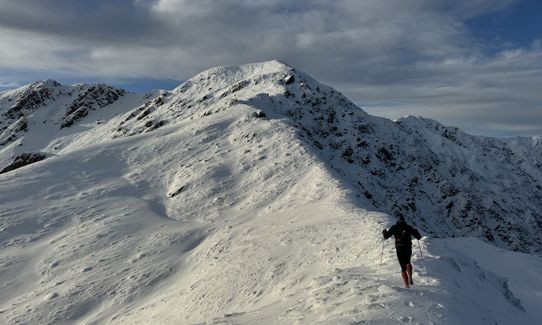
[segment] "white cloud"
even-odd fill
[[[65,2],[50,0],[18,2],[0,0],[0,69],[28,69],[58,71],[66,74],[111,77],[173,77],[182,80],[210,66],[262,61],[276,58],[281,59],[311,74],[317,79],[337,87],[357,103],[366,104],[371,112],[394,117],[409,114],[417,114],[460,125],[475,120],[489,128],[505,121],[513,128],[527,118],[542,127],[541,105],[542,95],[535,87],[542,83],[541,64],[541,42],[536,42],[528,49],[509,49],[488,55],[464,24],[466,19],[500,10],[518,1],[510,0],[413,0],[409,1],[379,0],[292,1],[284,0],[147,0],[107,2],[95,1],[91,9],[78,2],[68,6]],[[510,107],[519,112],[516,117],[510,114]]]
[[[19,86],[20,85],[16,82],[10,82],[4,83],[6,82],[0,82],[0,88],[14,88]]]

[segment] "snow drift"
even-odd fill
[[[49,80],[0,94],[0,169],[4,169],[32,154],[45,158],[27,162],[0,174],[0,230],[0,272],[1,286],[0,315],[6,323],[226,323],[387,324],[397,322],[449,324],[539,323],[542,317],[535,305],[542,288],[540,276],[523,281],[527,272],[541,271],[542,234],[542,172],[540,143],[537,138],[498,139],[472,136],[428,119],[409,117],[394,122],[366,114],[337,91],[280,62],[272,62],[210,69],[189,79],[174,90],[135,94],[104,85],[64,86]],[[402,289],[391,242],[384,249],[384,265],[379,278],[381,228],[389,226],[398,211],[428,236],[421,241],[428,273],[423,272],[419,255],[414,256],[416,286],[413,290]],[[509,258],[531,271],[503,269]],[[480,251],[494,259],[481,259]]]

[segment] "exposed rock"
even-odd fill
[[[110,87],[104,84],[99,84],[90,87],[87,91],[77,97],[67,109],[65,116],[61,124],[61,128],[69,127],[73,125],[76,121],[80,120],[88,115],[90,111],[93,111],[107,106],[113,103],[127,92],[123,90]]]
[[[43,160],[47,158],[47,155],[46,155],[42,153],[25,153],[16,157],[12,163],[4,168],[0,171],[0,174],[5,173],[39,161]]]
[[[265,118],[266,116],[265,112],[261,111],[256,111],[252,113],[252,116],[258,118]]]
[[[286,85],[289,85],[294,83],[295,81],[295,77],[293,75],[289,75],[285,77],[284,81]]]

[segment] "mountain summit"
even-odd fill
[[[364,205],[389,214],[400,212],[431,235],[442,237],[467,235],[482,238],[499,246],[525,252],[542,253],[542,147],[535,137],[506,140],[469,135],[456,128],[443,126],[436,121],[409,116],[394,122],[368,115],[335,90],[318,83],[305,74],[278,61],[210,69],[195,76],[171,91],[160,91],[143,95],[133,94],[101,84],[91,85],[61,86],[58,82],[50,80],[34,83],[0,95],[2,121],[0,169],[6,167],[12,158],[29,151],[36,151],[55,156],[63,147],[80,148],[104,140],[151,132],[160,128],[189,120],[201,119],[222,112],[244,109],[253,117],[259,116],[281,121],[292,130],[304,147],[329,166]]]
[[[209,69],[191,78],[172,90],[137,94],[102,84],[64,86],[50,79],[0,93],[0,201],[3,207],[0,228],[2,297],[0,301],[0,316],[7,324],[72,322],[93,323],[191,323],[215,321],[229,323],[350,323],[404,321],[459,323],[485,323],[494,320],[536,324],[542,317],[532,308],[541,280],[525,284],[520,273],[499,274],[492,263],[502,255],[532,268],[540,268],[542,248],[542,146],[538,138],[499,139],[475,136],[428,119],[411,116],[392,121],[367,114],[334,89],[281,62],[270,62]],[[392,248],[384,250],[384,271],[380,280],[380,232],[401,213],[426,236],[418,249],[427,256],[427,272],[416,294],[395,290],[393,273],[396,269]],[[415,259],[415,272],[421,271],[421,260]]]

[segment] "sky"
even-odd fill
[[[369,113],[394,119],[407,115],[423,116],[437,120],[446,125],[457,126],[470,133],[491,136],[542,135],[542,18],[542,0],[343,0],[115,0],[0,0],[0,91],[43,79],[54,79],[67,84],[78,82],[104,82],[133,91],[142,92],[151,89],[171,89],[198,72],[217,65],[233,65],[278,59],[337,89]]]

